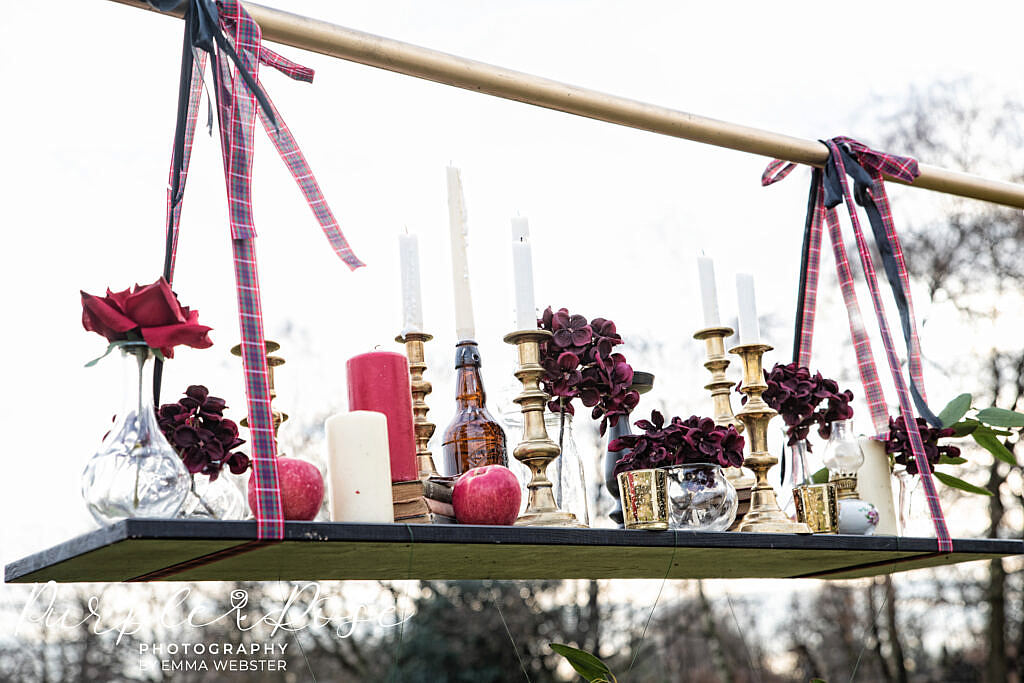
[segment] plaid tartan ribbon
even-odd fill
[[[181,206],[198,115],[207,55],[196,46],[211,53],[214,88],[227,191],[248,412],[252,445],[254,487],[257,492],[255,513],[258,539],[283,539],[284,527],[276,465],[276,444],[273,431],[261,303],[254,241],[256,236],[252,214],[251,177],[255,119],[257,111],[270,138],[302,192],[336,254],[353,270],[363,265],[353,253],[325,199],[306,160],[292,134],[264,90],[257,74],[260,62],[297,80],[312,82],[314,71],[295,63],[262,46],[260,29],[237,0],[223,0],[217,4],[217,20],[225,35],[216,32],[215,40],[197,41],[196,26],[189,18],[200,11],[211,13],[206,0],[191,0],[186,15],[177,122],[168,191],[165,267],[166,280],[172,281],[176,257]]]
[[[835,207],[846,201],[860,259],[876,316],[888,365],[896,388],[901,413],[906,416],[912,452],[918,465],[940,552],[952,552],[952,545],[914,414],[914,404],[928,423],[937,424],[938,420],[926,405],[920,347],[910,294],[909,277],[884,186],[884,175],[911,182],[919,175],[916,160],[877,152],[850,138],[838,137],[825,142],[830,154],[824,170],[813,169],[801,262],[801,276],[794,342],[794,360],[806,367],[810,361],[819,274],[822,225],[827,225],[865,395],[877,435],[885,434],[888,429],[888,414],[872,351],[855,293],[853,277]],[[910,381],[908,385],[897,355],[877,280],[875,266],[855,206],[854,201],[865,208],[884,269],[898,307],[909,359]],[[784,178],[795,168],[795,164],[773,159],[762,176],[762,185],[770,185]],[[854,180],[854,193],[850,191],[846,177],[848,173]]]

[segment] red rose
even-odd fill
[[[99,333],[111,342],[129,340],[132,332],[151,347],[159,349],[166,358],[173,358],[173,346],[183,344],[196,348],[205,348],[213,346],[208,334],[211,328],[198,324],[198,312],[182,306],[166,281],[161,277],[156,283],[142,287],[137,285],[132,289],[114,293],[108,289],[105,297],[97,297],[82,291],[83,314],[82,321],[85,329]]]

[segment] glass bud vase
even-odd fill
[[[783,428],[783,437],[786,442],[785,449],[789,452],[784,454],[786,467],[785,480],[781,482],[781,492],[778,497],[780,507],[786,515],[792,519],[796,520],[797,510],[794,491],[796,487],[807,484],[814,471],[809,471],[808,444],[804,438],[791,444],[788,443],[789,436]]]
[[[247,510],[247,504],[240,489],[222,472],[216,479],[200,474],[191,475],[191,485],[180,513],[182,517],[193,519],[214,519],[218,520],[241,519],[245,517]]]
[[[152,373],[149,363],[154,353],[144,342],[121,345],[121,355],[124,368],[123,403],[111,429],[85,467],[82,479],[82,493],[89,511],[99,524],[104,525],[129,517],[172,518],[177,515],[189,491],[190,486],[189,473],[173,448],[161,433],[153,407]]]
[[[666,468],[668,481],[669,525],[672,529],[706,531],[726,531],[736,518],[738,504],[737,492],[731,482],[727,479],[719,466],[714,464],[697,463],[679,465]]]
[[[563,511],[573,513],[578,521],[586,526],[590,526],[587,492],[583,461],[574,438],[572,426],[573,414],[565,413],[564,424],[561,419],[560,414],[545,410],[544,419],[548,435],[557,445],[561,433],[561,453],[547,468],[547,477],[552,483],[552,491],[558,508]],[[502,411],[502,419],[508,433],[509,452],[523,439],[523,418],[516,406]],[[530,469],[513,457],[509,457],[509,466],[524,488],[531,478]],[[524,493],[521,509],[525,509],[526,497]]]

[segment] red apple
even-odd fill
[[[285,520],[312,521],[320,510],[324,495],[324,482],[320,471],[310,462],[294,458],[280,457],[276,459],[283,516]],[[249,506],[255,515],[257,496],[255,486],[255,474],[249,478],[248,497]]]
[[[459,477],[454,486],[452,503],[457,521],[461,524],[500,525],[512,525],[518,515],[522,495],[518,479],[508,468],[498,465],[487,465],[469,470]]]

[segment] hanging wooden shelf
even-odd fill
[[[4,568],[7,583],[55,582],[334,580],[359,579],[518,580],[596,578],[802,578],[849,579],[1024,554],[1024,540],[955,539],[952,553],[938,554],[934,538],[691,532],[651,532],[623,530],[301,522],[288,522],[283,543],[255,542],[255,521],[127,519],[11,563]]]

